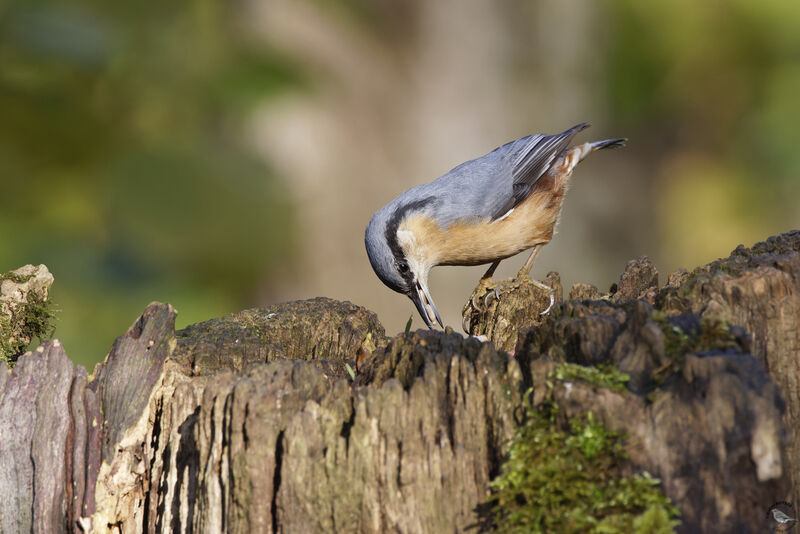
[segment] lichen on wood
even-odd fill
[[[44,265],[28,265],[0,275],[0,360],[11,367],[34,339],[44,340],[53,334],[55,314],[49,296],[49,289],[53,282],[53,277]]]
[[[374,313],[353,304],[324,298],[276,304],[265,308],[246,310],[238,313],[192,325],[177,332],[177,347],[173,359],[189,375],[212,374],[222,369],[242,369],[247,363],[272,361],[283,358],[339,362],[340,371],[345,373],[344,364],[346,360],[355,366],[376,348],[385,343],[385,331]]]

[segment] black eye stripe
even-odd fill
[[[391,252],[395,259],[395,263],[408,288],[413,287],[413,275],[410,274],[410,270],[404,256],[404,252],[398,242],[397,233],[401,222],[408,214],[416,211],[420,211],[426,206],[435,201],[433,196],[410,202],[397,208],[394,213],[390,216],[385,229],[385,238]],[[401,262],[405,262],[406,270],[400,268]]]
[[[397,262],[397,266],[398,270],[402,273],[406,273],[409,271],[409,267],[407,261],[401,259]]]

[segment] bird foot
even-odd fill
[[[522,279],[517,278],[510,282],[505,281],[501,281],[495,284],[487,293],[484,299],[485,308],[488,309],[488,306],[492,297],[499,302],[502,295],[508,294],[519,288],[523,281]]]
[[[465,332],[470,333],[469,327],[472,318],[476,313],[480,315],[487,312],[493,300],[500,302],[503,296],[514,292],[527,282],[547,292],[549,296],[549,303],[546,309],[538,314],[542,316],[547,315],[555,305],[555,289],[537,280],[531,279],[526,272],[521,272],[512,280],[495,281],[487,277],[481,279],[464,308],[462,312],[462,326]]]
[[[547,315],[552,308],[555,302],[554,289],[541,282],[530,278],[527,273],[520,272],[516,278],[511,283],[500,283],[495,287],[486,295],[485,300],[486,307],[488,308],[489,298],[493,295],[499,302],[501,294],[507,294],[519,288],[526,280],[535,286],[547,292],[549,296],[549,305],[544,311],[540,312],[540,316]]]
[[[494,290],[497,285],[497,283],[489,277],[481,278],[471,296],[468,305],[471,305],[474,310],[480,313],[484,312],[488,306],[488,299],[490,295],[494,293]],[[483,306],[480,305],[481,298],[483,301]]]
[[[474,290],[470,298],[469,304],[473,309],[479,313],[485,312],[489,306],[491,297],[493,297],[497,300],[499,300],[500,294],[497,290],[502,290],[504,286],[503,282],[496,282],[490,278],[484,278],[479,281],[478,285]]]
[[[485,312],[488,308],[490,296],[494,295],[498,299],[498,295],[494,292],[497,284],[490,276],[487,276],[480,279],[480,280],[462,311],[462,327],[465,333],[469,333],[470,319],[474,313],[481,314]]]

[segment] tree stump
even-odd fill
[[[765,514],[774,501],[797,500],[800,462],[798,369],[800,300],[800,231],[772,238],[688,273],[676,273],[660,289],[646,259],[630,263],[613,294],[604,295],[589,286],[577,287],[546,316],[547,295],[524,284],[470,316],[470,324],[482,329],[495,344],[447,331],[417,331],[387,339],[375,315],[359,306],[325,299],[287,303],[208,321],[174,332],[175,309],[153,302],[91,374],[71,363],[58,340],[49,341],[21,357],[12,372],[0,373],[0,531],[183,532],[454,532],[492,524],[486,509],[490,482],[500,473],[506,449],[527,407],[553,401],[566,416],[591,411],[606,427],[626,433],[627,471],[650,471],[682,513],[680,532],[760,532],[769,527]],[[582,372],[608,365],[630,376],[624,388],[611,388]]]

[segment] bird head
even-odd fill
[[[386,286],[397,292],[404,294],[410,298],[428,327],[433,328],[433,324],[444,325],[429,291],[427,279],[431,266],[422,258],[409,252],[414,248],[413,235],[401,229],[401,223],[405,216],[425,206],[429,201],[425,199],[396,206],[390,204],[375,214],[367,227],[365,237],[366,248],[370,262],[376,274]]]

